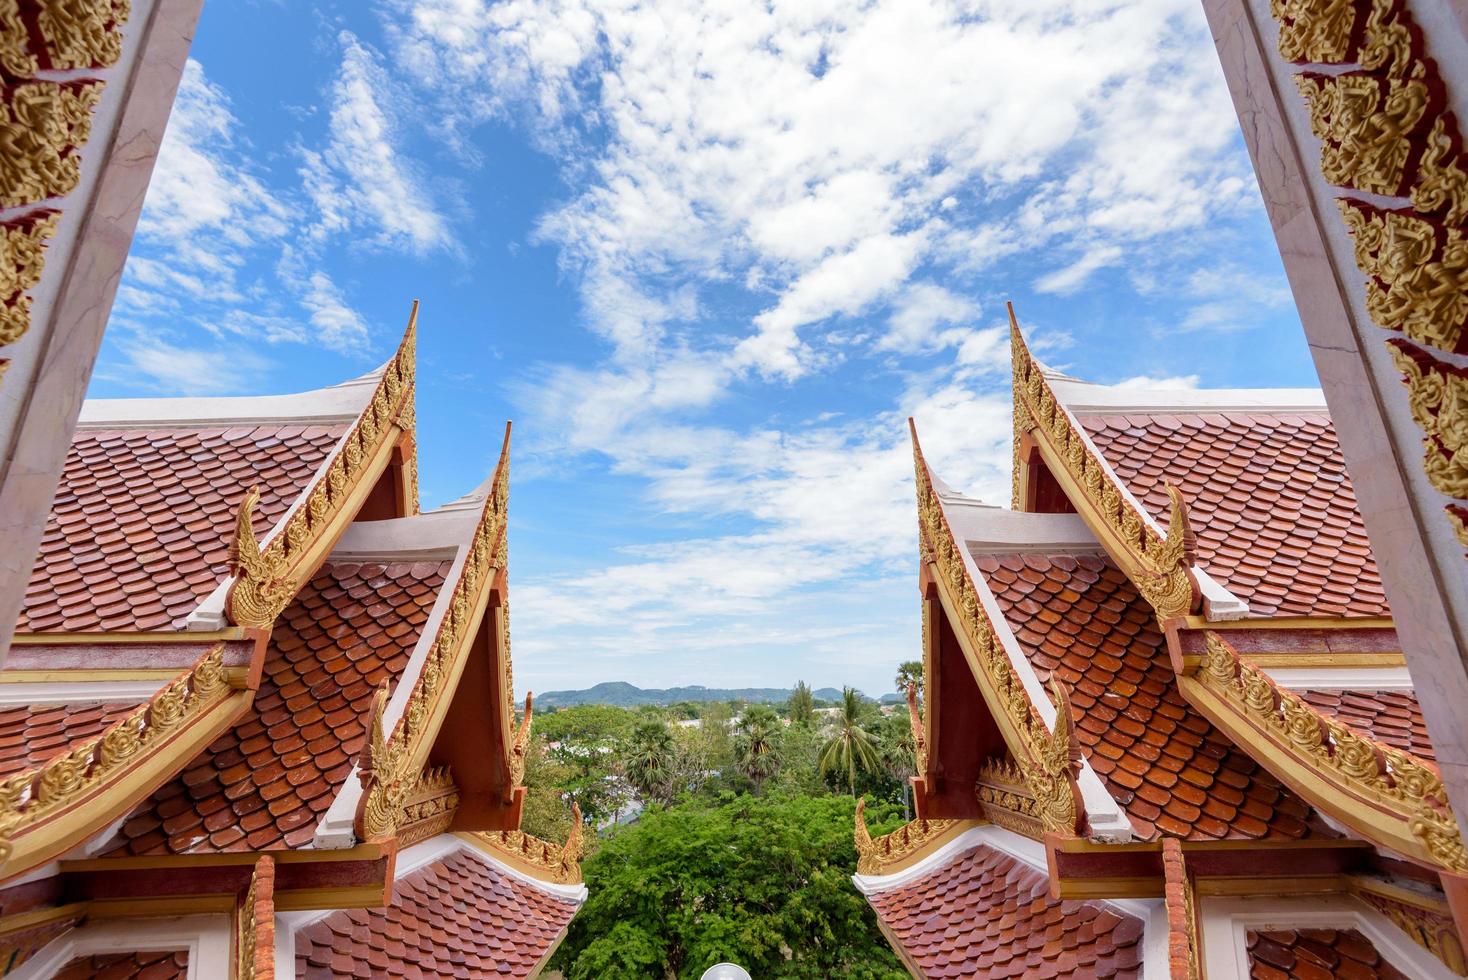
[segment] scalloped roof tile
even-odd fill
[[[460,850],[397,880],[392,903],[386,908],[340,910],[297,932],[297,975],[307,980],[349,977],[461,978],[466,977],[528,978],[555,945],[577,911],[577,903],[552,896]]]
[[[0,778],[44,763],[79,741],[99,737],[113,724],[133,711],[143,702],[142,700],[31,705],[0,708]]]
[[[374,691],[383,680],[396,685],[442,587],[448,562],[325,565],[282,614],[272,635],[260,687],[250,711],[175,777],[160,787],[125,822],[112,854],[200,853],[302,847],[311,841],[319,822],[350,773],[365,741],[365,723]]]
[[[1078,419],[1107,462],[1150,514],[1165,526],[1171,505],[1164,484],[1171,482],[1183,492],[1198,541],[1198,560],[1214,578],[1249,605],[1253,616],[1385,617],[1391,614],[1332,422],[1324,412],[1133,413],[1083,414]]]
[[[1087,978],[1133,978],[1141,975],[1143,922],[1098,902],[1053,899],[1048,895],[1048,876],[993,848],[983,845],[967,850],[942,867],[916,881],[868,896],[870,903],[892,939],[928,978]]]
[[[213,428],[80,429],[71,444],[27,590],[18,626],[18,632],[137,631],[181,629],[187,616],[227,575],[229,546],[240,502],[253,484],[261,487],[261,499],[254,516],[254,533],[261,538],[291,506],[350,425],[271,424]]]
[[[188,975],[188,950],[156,952],[110,953],[78,957],[72,960],[55,975],[54,980],[184,980]]]
[[[1340,720],[1360,732],[1382,743],[1409,752],[1424,760],[1435,762],[1435,751],[1415,694],[1410,691],[1347,690],[1302,690],[1298,692],[1303,699],[1319,710]]]
[[[1246,935],[1251,980],[1328,980],[1332,978],[1355,980],[1408,980],[1407,976],[1386,960],[1367,937],[1353,929],[1310,929],[1294,930],[1249,931]]]
[[[1119,568],[1103,555],[975,555],[978,567],[1041,682],[1057,676],[1070,697],[1078,738],[1089,764],[1127,814],[1140,840],[1167,835],[1189,840],[1334,836],[1309,806],[1215,728],[1184,699],[1176,686],[1165,643],[1152,610]]]

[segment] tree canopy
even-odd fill
[[[908,975],[879,934],[872,912],[849,880],[857,861],[852,837],[854,802],[847,797],[725,795],[717,805],[690,801],[669,809],[647,811],[639,822],[609,834],[583,867],[589,895],[551,965],[571,980],[662,977],[695,978],[717,961],[737,962],[760,978],[853,978],[857,980],[900,980]],[[888,803],[867,810],[875,831],[901,823],[900,814]]]

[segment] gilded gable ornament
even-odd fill
[[[1350,73],[1332,76],[1308,74],[1296,76],[1296,83],[1309,104],[1311,129],[1322,142],[1320,170],[1328,183],[1390,196],[1406,190],[1408,162],[1413,149],[1412,138],[1420,129],[1428,110],[1428,88],[1420,79],[1381,79],[1372,75]]]

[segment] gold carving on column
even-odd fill
[[[130,0],[41,0],[37,20],[49,57],[50,67],[59,69],[100,68],[113,65],[121,55],[122,37],[119,28],[130,15]]]
[[[1294,62],[1342,63],[1350,56],[1352,35],[1357,17],[1356,0],[1327,0],[1321,3],[1314,0],[1272,0],[1271,7],[1274,17],[1280,22],[1279,51],[1286,60]]]
[[[1422,351],[1398,341],[1390,344],[1389,349],[1407,387],[1409,406],[1414,420],[1424,432],[1424,468],[1428,479],[1435,489],[1449,496],[1461,498],[1468,497],[1468,378],[1458,369],[1437,361]]]
[[[1341,805],[1330,814],[1380,844],[1397,850],[1422,863],[1460,873],[1468,870],[1468,859],[1437,768],[1400,749],[1376,742],[1335,718],[1316,710],[1293,691],[1280,687],[1262,670],[1241,656],[1215,631],[1206,634],[1206,652],[1196,680],[1227,704],[1229,709],[1341,794]]]
[[[112,725],[102,736],[81,742],[37,767],[0,779],[0,867],[11,856],[16,838],[99,788],[103,783],[120,775],[135,758],[165,739],[197,715],[226,698],[230,691],[223,665],[223,644],[217,644],[146,702]]]
[[[100,83],[35,81],[13,86],[8,104],[0,100],[0,207],[16,207],[63,195],[75,188],[80,176],[80,157],[77,151],[90,136],[91,114],[101,94]]]
[[[16,78],[29,78],[40,67],[35,55],[29,48],[28,30],[22,20],[17,0],[0,0],[0,70]]]
[[[1168,928],[1168,948],[1169,972],[1172,980],[1198,980],[1201,976],[1198,955],[1199,940],[1193,881],[1187,870],[1179,838],[1168,836],[1163,838],[1164,902]]]
[[[1311,129],[1322,142],[1320,170],[1328,183],[1386,195],[1404,193],[1409,175],[1407,167],[1412,151],[1412,137],[1419,132],[1428,110],[1428,87],[1418,79],[1382,79],[1372,75],[1350,73],[1332,76],[1307,74],[1296,76],[1297,85],[1309,104]]]
[[[858,799],[855,812],[855,842],[858,855],[857,873],[864,875],[881,875],[888,869],[917,853],[957,825],[959,821],[950,819],[914,820],[890,833],[874,839],[870,835],[864,819],[865,799]]]
[[[0,346],[18,341],[29,325],[31,298],[24,294],[39,282],[44,262],[43,254],[45,242],[54,234],[59,217],[57,211],[39,210],[0,225]]]
[[[1356,64],[1360,70],[1333,75],[1305,73],[1296,79],[1309,105],[1312,131],[1322,140],[1321,172],[1327,183],[1397,197],[1401,205],[1392,210],[1344,198],[1337,201],[1354,242],[1356,264],[1365,276],[1366,310],[1374,322],[1426,347],[1464,354],[1468,304],[1468,170],[1457,120],[1442,107],[1444,81],[1422,48],[1421,34],[1403,0],[1366,0],[1352,16],[1335,0],[1274,0],[1270,9],[1281,27],[1280,50],[1287,59],[1333,65]],[[1468,489],[1468,461],[1456,457],[1463,440],[1456,428],[1463,416],[1448,376],[1426,352],[1392,340],[1393,356],[1408,385],[1412,414],[1424,431],[1424,468],[1429,482],[1442,493],[1461,498]],[[1446,510],[1457,533],[1457,515],[1450,505]],[[1322,33],[1300,32],[1310,24]],[[1354,23],[1364,10],[1365,25]]]

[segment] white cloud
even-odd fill
[[[1175,390],[1189,390],[1198,388],[1200,381],[1200,375],[1194,375],[1156,377],[1144,375],[1130,377],[1115,383],[1114,387],[1130,389]]]
[[[180,347],[156,337],[135,337],[122,343],[121,349],[127,363],[127,383],[132,386],[179,395],[197,395],[235,393],[250,384],[251,374],[268,366],[268,362],[246,349],[234,348],[209,351]]]
[[[1066,294],[1074,292],[1082,286],[1093,274],[1101,269],[1114,264],[1121,259],[1123,253],[1121,248],[1116,246],[1098,246],[1090,249],[1069,266],[1051,273],[1039,279],[1034,285],[1038,292]]]
[[[388,77],[371,51],[350,33],[344,31],[337,37],[343,51],[342,65],[332,89],[329,138],[323,150],[302,149],[304,164],[301,173],[307,192],[319,213],[311,234],[317,240],[363,228],[375,231],[377,243],[424,252],[453,244],[447,219],[439,212],[427,187],[412,167],[388,100],[393,90]]]
[[[976,303],[932,282],[920,282],[909,285],[895,303],[888,321],[889,331],[876,345],[878,349],[912,353],[965,343],[972,333],[963,329],[938,330],[942,326],[954,326],[976,317],[981,311]],[[979,357],[977,347],[969,351],[969,358]]]

